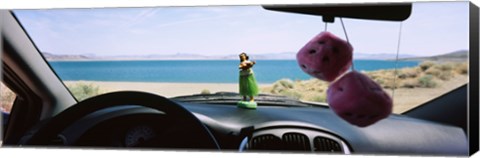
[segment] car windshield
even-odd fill
[[[367,75],[382,87],[394,100],[394,113],[401,113],[442,95],[468,82],[468,2],[447,2],[437,3],[423,2],[413,4],[412,12],[409,18],[401,22],[343,18],[343,26],[337,17],[334,23],[324,23],[321,16],[271,11],[258,6],[217,6],[183,7],[127,8],[17,10],[13,12],[34,43],[55,72],[79,102],[92,96],[115,91],[127,90],[146,91],[167,97],[232,95],[239,99],[240,83],[239,74],[240,55],[243,51],[255,65],[251,69],[258,87],[259,99],[266,96],[271,100],[288,98],[300,101],[287,104],[299,104],[303,102],[310,102],[328,105],[326,94],[329,83],[310,76],[302,71],[296,59],[297,52],[313,37],[323,31],[327,31],[344,40],[348,39],[353,48],[354,69]],[[218,99],[222,97],[204,97],[203,100]]]

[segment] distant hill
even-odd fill
[[[160,55],[155,54],[143,55],[128,55],[106,56],[82,55],[61,55],[44,52],[43,55],[47,60],[239,60],[238,54],[222,55],[211,56],[194,54],[188,53],[164,54]],[[296,59],[296,53],[290,52],[284,52],[282,53],[256,54],[249,54],[250,58],[254,60],[283,60],[281,59],[287,60],[292,59],[292,60]]]
[[[444,54],[432,56],[424,57],[418,57],[402,58],[399,60],[407,60],[422,61],[426,60],[435,61],[445,62],[446,61],[454,61],[452,62],[459,61],[464,61],[468,60],[468,55],[469,51],[467,50],[460,50],[456,51]]]
[[[85,55],[59,55],[46,52],[41,53],[43,54],[43,55],[46,59],[47,60],[87,60],[91,59],[91,58]]]
[[[353,56],[354,59],[365,59],[382,60],[387,60],[396,59],[396,54],[392,54],[382,53],[376,54],[358,53],[354,53]],[[399,54],[399,58],[411,58],[416,57],[415,55],[407,54]]]
[[[188,53],[162,54],[133,55],[125,55],[107,56],[89,55],[85,54],[73,55],[62,55],[45,52],[42,53],[47,60],[239,60],[238,54],[230,53],[226,55],[215,55],[211,56]],[[297,52],[280,52],[278,53],[273,53],[257,54],[253,53],[249,54],[250,58],[254,60],[295,60]],[[353,53],[354,59],[365,59],[384,60],[388,60],[395,59],[396,54],[390,54],[384,53],[380,54],[376,54],[360,53],[357,52]],[[406,60],[415,59],[417,58],[414,55],[404,54],[400,54],[399,57]]]
[[[296,52],[284,52],[280,53],[275,53],[259,54],[261,55],[255,54],[249,54],[250,58],[254,59],[255,60],[295,60],[296,58]],[[368,60],[366,59],[373,60],[385,60],[394,59],[396,58],[396,54],[388,54],[386,53],[376,54],[360,53],[356,52],[354,53],[353,54],[353,59],[359,59]],[[221,58],[223,59],[238,59],[238,55],[234,54],[230,55],[228,55]],[[415,55],[407,54],[399,54],[399,58],[403,58],[416,57]]]
[[[256,60],[292,60],[296,59],[296,53],[294,52],[282,52],[280,53],[275,53],[257,54],[249,54],[247,53],[251,59]],[[239,56],[238,56],[240,53],[236,54],[233,54],[219,57],[221,58],[219,59],[225,59],[238,60],[239,58]]]
[[[95,58],[98,59],[102,59],[106,60],[110,59],[115,60],[155,60],[159,59],[166,60],[186,60],[205,59],[211,59],[209,58],[211,57],[202,55],[185,53],[178,53],[174,54],[164,54],[160,55],[156,54],[140,55],[123,55],[115,56],[99,57]]]

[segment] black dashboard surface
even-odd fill
[[[272,149],[283,152],[292,152],[291,148],[275,148],[280,139],[300,138],[306,143],[290,142],[290,146],[307,145],[302,152],[315,151],[319,148],[316,139],[320,137],[327,138],[331,141],[337,142],[336,148],[328,148],[326,152],[341,147],[344,154],[388,154],[411,155],[464,155],[468,154],[467,137],[461,128],[394,114],[370,126],[362,128],[351,125],[337,116],[327,107],[299,107],[265,106],[261,105],[255,110],[238,108],[233,104],[217,104],[192,103],[173,101],[194,114],[210,131],[220,146],[220,150],[230,151],[242,149],[242,140],[249,135],[249,148],[253,148],[252,142],[264,139],[276,138],[277,142],[270,142],[262,147],[268,146]],[[135,122],[135,119],[125,119],[130,121],[129,125],[147,124],[160,129],[179,126],[160,121],[167,113],[144,107],[133,105],[127,105],[99,110],[81,119],[64,131],[63,135],[73,141],[86,133],[99,137],[106,137],[123,129],[132,128],[123,121],[113,121],[133,116],[144,118],[139,122]],[[153,119],[145,119],[146,117],[156,115]],[[245,134],[245,129],[250,129],[250,134]],[[105,131],[103,135],[93,131]],[[177,137],[183,137],[183,134],[176,134]],[[111,127],[100,127],[106,124]],[[122,139],[120,135],[114,139]],[[116,123],[118,127],[111,126]]]
[[[465,155],[468,151],[467,140],[466,136],[461,128],[449,126],[399,115],[392,114],[387,118],[367,127],[362,128],[351,125],[339,118],[329,108],[311,107],[292,107],[260,106],[255,110],[238,108],[233,105],[209,104],[183,103],[177,102],[190,111],[206,125],[213,130],[228,133],[239,133],[240,129],[252,126],[257,130],[264,128],[284,128],[293,127],[314,129],[328,133],[338,137],[346,142],[354,153],[371,154],[397,154],[420,155]]]

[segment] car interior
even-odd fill
[[[259,106],[256,110],[237,108],[235,103],[242,98],[237,93],[222,92],[205,95],[193,95],[169,98],[155,94],[139,91],[122,91],[103,94],[78,102],[48,63],[18,20],[13,11],[3,10],[0,14],[3,20],[1,25],[2,63],[1,67],[2,82],[16,94],[13,108],[2,130],[3,147],[40,147],[73,148],[180,150],[252,152],[278,152],[332,154],[384,154],[407,155],[447,155],[463,156],[469,153],[468,113],[469,97],[469,83],[439,97],[401,114],[393,114],[371,126],[364,128],[353,126],[338,117],[324,104],[298,101],[280,96],[261,94],[256,98]],[[347,17],[371,20],[383,20],[402,21],[409,17],[411,10],[410,2],[385,5],[361,4],[351,5],[265,5],[264,9],[274,12],[284,12],[294,14],[306,14],[323,17],[323,21],[332,22],[335,17]]]

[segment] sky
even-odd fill
[[[83,54],[101,56],[132,55],[163,54],[171,54],[182,53],[208,55],[222,55],[237,54],[241,52],[256,54],[291,52],[296,52],[317,34],[325,30],[325,24],[320,16],[286,13],[265,10],[259,6],[213,6],[209,7],[177,7],[131,8],[73,9],[27,10],[15,10],[16,15],[39,49],[43,52],[58,54]],[[468,50],[469,33],[468,26],[468,2],[419,2],[413,4],[412,13],[408,19],[402,22],[398,22],[352,19],[347,18],[343,19],[350,42],[356,52],[371,54],[385,53],[390,54],[396,54],[400,28],[402,24],[400,48],[400,54],[411,54],[419,56],[427,56],[447,53],[458,50]],[[328,23],[327,30],[345,40],[345,36],[340,22],[337,18],[334,23]]]

